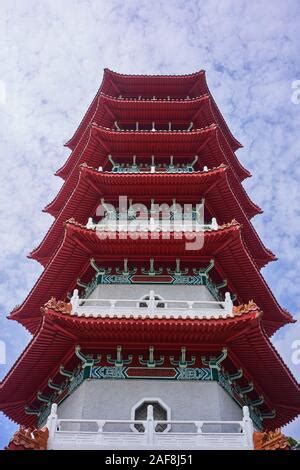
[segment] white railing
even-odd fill
[[[94,298],[80,299],[76,288],[71,299],[72,310],[71,314],[81,316],[91,316],[95,317],[108,316],[120,317],[141,316],[153,317],[196,318],[225,318],[229,316],[233,316],[233,304],[229,292],[226,292],[224,301],[194,300],[196,301],[155,299],[155,292],[150,290],[149,299],[108,299]]]
[[[243,407],[243,421],[193,421],[153,420],[153,407],[148,404],[147,416],[146,420],[97,420],[69,419],[57,419],[57,405],[53,404],[47,423],[49,431],[48,449],[69,450],[73,449],[86,450],[109,449],[113,450],[122,449],[206,449],[241,450],[253,450],[253,426],[248,407]],[[164,432],[157,431],[157,425],[170,425]],[[139,425],[139,431],[135,428]]]

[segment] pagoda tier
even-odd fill
[[[176,132],[189,130],[193,131],[207,127],[213,124],[220,125],[215,119],[212,109],[210,96],[206,95],[191,101],[151,101],[139,100],[135,101],[127,100],[118,100],[100,93],[98,103],[98,107],[93,119],[93,124],[101,127],[123,131],[168,131]],[[76,163],[77,155],[82,151],[88,140],[88,132],[85,132],[75,151],[71,153],[66,163],[56,174],[66,180]],[[234,153],[228,144],[227,144],[237,175],[243,180],[251,174],[243,168],[236,158]],[[224,136],[227,143],[226,136]]]
[[[205,197],[205,206],[210,214],[210,218],[214,216],[220,224],[228,223],[233,217],[243,226],[243,236],[248,247],[259,268],[275,258],[273,254],[264,247],[254,228],[245,214],[231,189],[228,176],[228,167],[223,166],[203,172],[197,171],[190,173],[175,173],[157,172],[153,174],[147,173],[115,173],[99,171],[82,165],[79,170],[79,178],[76,186],[66,204],[49,230],[39,247],[31,253],[30,257],[36,259],[44,266],[48,263],[62,239],[64,231],[64,222],[73,216],[80,224],[85,224],[90,216],[94,216],[102,197],[108,202],[118,204],[118,197],[126,194],[128,198],[133,198],[133,202],[146,202],[153,198],[159,203],[167,200],[171,205],[173,197],[181,203],[197,203]]]
[[[74,150],[84,135],[90,123],[94,121],[99,108],[99,98],[101,93],[118,98],[129,98],[135,100],[144,99],[153,100],[153,96],[160,101],[174,101],[183,100],[187,102],[204,95],[210,95],[210,104],[214,119],[220,126],[233,151],[241,147],[241,144],[233,137],[208,88],[204,71],[188,75],[176,76],[154,76],[132,75],[122,75],[105,69],[102,83],[99,90],[74,135],[66,144],[70,149]]]
[[[187,349],[188,367],[198,367],[194,373],[208,374],[213,372],[202,367],[207,365],[211,368],[209,358],[218,356],[222,350],[222,369],[218,365],[210,380],[218,380],[227,391],[243,404],[250,405],[253,411],[259,415],[264,429],[273,429],[286,424],[297,415],[300,405],[300,391],[299,386],[276,352],[266,335],[262,326],[262,314],[254,303],[235,308],[233,317],[224,319],[172,319],[166,320],[145,318],[134,319],[88,318],[73,316],[69,313],[68,305],[51,299],[43,310],[43,321],[36,335],[2,382],[0,389],[0,405],[5,414],[15,421],[23,425],[30,426],[37,424],[37,414],[52,402],[61,402],[86,378],[102,379],[111,378],[113,370],[119,379],[136,379],[144,377],[174,380],[188,377],[183,369],[175,367],[174,357],[179,356],[183,346]],[[146,357],[149,347],[153,348],[155,357],[161,358],[159,367],[142,366],[141,357]],[[117,344],[122,346],[122,354],[119,346],[119,359],[115,359]],[[187,373],[192,374],[193,369],[189,368]],[[80,372],[82,364],[84,372]],[[188,357],[194,358],[191,362]]]
[[[90,129],[88,141],[83,151],[77,155],[73,168],[68,178],[53,201],[45,207],[45,211],[56,217],[63,208],[66,201],[70,196],[78,180],[79,165],[85,163],[93,167],[103,166],[104,171],[112,166],[107,156],[123,158],[126,162],[135,155],[137,159],[153,156],[174,156],[174,160],[180,159],[184,161],[188,158],[192,160],[198,154],[198,166],[211,168],[224,164],[229,166],[229,177],[231,186],[248,217],[252,217],[262,210],[251,201],[240,182],[242,177],[238,175],[243,170],[220,130],[215,124],[204,129],[188,132],[180,131],[176,132],[160,131],[154,132],[116,131],[92,125]]]
[[[216,230],[202,232],[204,242],[203,246],[193,243],[195,239],[195,233],[181,233],[181,238],[175,233],[144,233],[134,239],[129,232],[119,233],[100,233],[93,229],[88,229],[74,222],[69,221],[66,225],[65,233],[62,244],[49,263],[22,305],[14,309],[9,318],[17,320],[32,332],[36,331],[40,322],[40,306],[44,304],[49,297],[49,293],[57,298],[66,299],[67,293],[75,289],[77,278],[82,278],[90,265],[90,258],[94,258],[102,264],[110,266],[113,261],[119,261],[125,258],[144,261],[152,257],[161,260],[167,260],[172,263],[175,258],[179,258],[184,262],[192,262],[194,266],[215,259],[215,266],[222,279],[228,279],[228,289],[232,292],[236,293],[238,302],[243,303],[248,302],[252,297],[264,312],[264,324],[268,334],[272,334],[283,325],[292,321],[292,317],[279,306],[267,285],[243,242],[240,225],[236,222],[220,227]]]

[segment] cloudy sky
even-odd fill
[[[0,339],[7,345],[7,365],[0,365],[0,376],[8,370],[30,339],[23,327],[5,319],[15,304],[21,303],[41,271],[41,266],[25,257],[39,243],[52,221],[50,216],[40,211],[55,195],[63,182],[52,174],[65,162],[69,152],[63,145],[72,135],[98,88],[104,66],[123,73],[181,74],[205,68],[210,89],[235,136],[245,147],[237,152],[239,159],[254,175],[244,184],[251,197],[265,212],[254,219],[255,225],[265,244],[279,257],[279,261],[268,266],[263,273],[281,304],[289,309],[300,320],[299,264],[300,220],[299,214],[300,170],[299,160],[300,144],[300,106],[297,99],[292,100],[292,82],[300,80],[299,41],[300,3],[296,0],[245,0],[199,1],[193,0],[0,0],[0,141],[1,145],[0,202],[1,223],[0,240]],[[300,328],[298,324],[282,329],[272,340],[295,375],[300,379],[300,366],[291,363],[292,342],[300,337]],[[2,415],[0,425],[0,447],[5,445],[16,427]],[[300,421],[295,421],[284,431],[300,439]]]

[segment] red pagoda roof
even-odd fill
[[[66,225],[66,229],[63,242],[27,297],[23,304],[12,311],[10,318],[18,320],[32,332],[36,330],[40,321],[40,308],[51,295],[64,300],[68,293],[76,287],[76,281],[78,277],[82,278],[89,266],[90,257],[101,260],[101,263],[123,258],[148,259],[148,257],[156,257],[162,259],[166,257],[179,257],[183,260],[192,260],[196,263],[201,260],[208,261],[214,257],[216,269],[220,270],[223,279],[228,278],[228,289],[237,293],[239,301],[247,302],[252,298],[264,312],[264,323],[269,334],[273,333],[284,324],[292,321],[292,317],[279,306],[243,242],[240,226],[237,222],[221,227],[217,230],[204,232],[204,246],[198,250],[186,249],[186,243],[191,241],[190,234],[185,232],[180,239],[174,233],[170,233],[170,238],[166,239],[163,233],[157,233],[155,238],[133,240],[127,233],[118,233],[114,239],[106,233],[106,239],[100,239],[100,234],[93,230],[87,229],[76,223],[69,221]]]
[[[75,186],[78,178],[79,164],[86,163],[90,166],[96,167],[107,164],[107,154],[120,156],[147,155],[159,155],[190,156],[199,155],[199,163],[204,166],[216,167],[223,163],[230,167],[230,182],[236,194],[248,217],[252,217],[261,212],[260,208],[252,202],[240,183],[242,173],[245,171],[236,158],[234,153],[230,149],[220,129],[215,124],[204,129],[188,132],[171,132],[159,131],[155,132],[115,131],[93,125],[90,129],[89,137],[82,152],[74,158],[74,164],[68,178],[53,201],[45,207],[45,211],[56,217],[63,207]],[[184,149],[184,154],[180,149]]]
[[[193,101],[193,98],[208,94],[211,98],[211,105],[215,120],[221,127],[231,147],[234,151],[242,146],[233,136],[229,129],[210,92],[206,81],[205,72],[201,71],[192,74],[184,75],[125,75],[114,72],[108,69],[104,69],[103,79],[100,87],[87,112],[83,118],[77,130],[73,136],[66,144],[73,151],[80,140],[91,122],[93,122],[98,109],[98,100],[100,93],[116,97],[123,95],[128,98],[137,98],[140,96],[143,98],[156,96],[161,102],[163,98],[167,101],[168,96],[172,99],[183,98],[184,101]],[[185,99],[190,94],[190,99]]]
[[[268,406],[276,411],[275,418],[266,420],[266,428],[271,429],[286,424],[298,414],[300,409],[300,391],[299,386],[271,344],[261,325],[261,313],[253,303],[248,306],[239,307],[232,318],[182,320],[178,319],[163,320],[159,319],[99,318],[95,319],[74,316],[60,312],[61,308],[45,308],[42,322],[36,335],[2,382],[0,388],[0,407],[7,416],[21,424],[28,426],[35,425],[35,416],[24,414],[24,405],[30,405],[36,398],[37,389],[43,391],[47,385],[49,377],[53,379],[58,373],[59,365],[68,363],[74,355],[75,345],[79,344],[86,350],[97,351],[101,348],[111,348],[120,343],[126,348],[138,349],[142,345],[153,344],[156,350],[172,344],[172,349],[183,344],[192,348],[206,353],[219,347],[227,347],[229,357],[235,366],[244,370],[246,376],[252,378],[256,392],[263,395]],[[138,344],[135,338],[139,338]]]
[[[120,173],[100,172],[87,166],[81,166],[78,182],[74,190],[63,209],[59,214],[40,245],[29,256],[37,260],[42,264],[46,265],[61,241],[63,234],[65,221],[73,216],[80,224],[85,224],[90,216],[94,214],[102,196],[114,200],[125,194],[129,197],[138,197],[140,202],[151,197],[167,197],[171,201],[173,197],[179,198],[185,202],[191,202],[198,203],[201,197],[206,197],[206,205],[210,207],[211,211],[216,217],[220,224],[225,223],[235,218],[243,227],[243,233],[246,243],[259,267],[263,266],[270,261],[275,259],[274,255],[264,247],[254,228],[248,219],[230,187],[228,176],[228,169],[224,165],[206,172],[182,173]]]

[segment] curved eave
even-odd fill
[[[259,268],[263,267],[269,262],[275,260],[275,255],[265,248],[251,223],[248,219],[230,187],[230,183],[227,175],[229,167],[221,166],[205,172],[183,173],[158,173],[153,174],[147,173],[121,173],[99,172],[91,167],[80,166],[78,182],[69,199],[39,246],[30,253],[29,257],[35,259],[45,266],[48,262],[62,239],[64,222],[73,216],[80,223],[84,224],[97,206],[102,196],[115,198],[126,193],[128,197],[139,197],[140,203],[142,198],[158,197],[178,198],[182,197],[186,200],[197,202],[204,196],[219,224],[230,222],[234,217],[243,227],[243,234],[246,242]]]
[[[242,302],[247,302],[252,298],[265,313],[264,323],[268,334],[272,334],[279,328],[285,324],[293,321],[291,316],[280,307],[274,297],[243,242],[240,225],[236,223],[221,227],[214,231],[204,232],[204,246],[191,245],[187,247],[187,242],[191,243],[191,238],[194,234],[184,233],[182,238],[175,237],[171,232],[168,240],[163,233],[157,233],[155,238],[133,240],[127,233],[113,234],[106,233],[106,238],[101,239],[101,235],[94,230],[90,230],[70,220],[66,225],[66,229],[62,243],[21,306],[11,312],[10,318],[18,321],[29,329],[29,323],[40,318],[40,308],[51,295],[64,300],[68,293],[76,287],[76,279],[85,273],[89,265],[90,256],[108,262],[107,260],[134,257],[144,259],[151,257],[178,257],[195,262],[196,264],[197,260],[214,258],[223,271],[230,284],[230,289],[237,293]]]
[[[220,129],[215,124],[196,131],[186,132],[181,131],[175,132],[143,132],[129,131],[119,132],[93,125],[89,129],[88,139],[73,168],[68,178],[53,201],[46,206],[44,211],[56,217],[62,209],[76,184],[78,176],[78,165],[84,162],[91,166],[96,167],[107,160],[107,154],[131,155],[138,154],[146,155],[159,154],[181,156],[183,147],[186,155],[193,156],[199,153],[201,164],[211,167],[226,164],[231,168],[231,183],[248,217],[252,217],[261,212],[260,208],[252,202],[241,184],[241,179],[236,172],[240,166],[234,154],[230,149]]]

